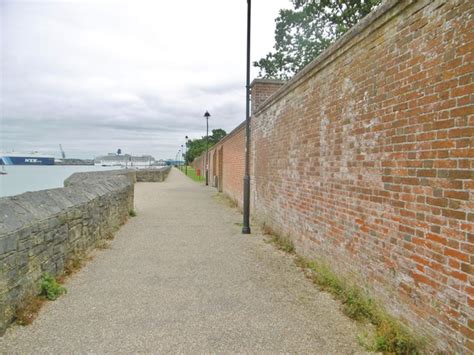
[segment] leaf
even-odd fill
[[[314,59],[331,44],[376,7],[382,0],[352,0],[348,1],[332,0],[292,0],[294,9],[282,9],[276,19],[275,40],[274,51],[254,63],[255,67],[259,68],[259,76],[264,78],[289,79]]]

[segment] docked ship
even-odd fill
[[[120,155],[122,154],[109,153],[108,155],[96,157],[94,160],[94,164],[97,166],[113,166],[129,168],[134,168],[132,167],[140,168],[144,168],[149,167],[155,165],[155,158],[149,155],[137,156],[133,156],[128,154]]]
[[[54,165],[55,160],[53,156],[44,155],[37,152],[26,153],[12,152],[6,153],[0,153],[0,165]]]

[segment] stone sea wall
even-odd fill
[[[41,275],[46,272],[56,276],[62,274],[68,261],[86,254],[96,247],[102,240],[112,237],[121,225],[126,222],[134,202],[134,183],[138,181],[149,182],[163,181],[168,175],[170,167],[136,171],[123,170],[100,172],[75,173],[64,182],[65,187],[21,194],[16,196],[0,198],[0,335],[4,332],[9,323],[14,320],[16,308],[29,298],[38,294]]]
[[[164,168],[161,173],[158,173],[154,170],[140,170],[136,171],[136,181],[139,182],[160,182],[164,181],[167,177],[170,171],[170,168]]]

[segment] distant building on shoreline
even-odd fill
[[[128,154],[122,154],[110,153],[103,156],[99,156],[94,159],[94,165],[99,166],[111,166],[130,167],[128,168],[137,167],[148,167],[156,165],[155,162],[155,158],[150,155],[137,156],[133,156]]]

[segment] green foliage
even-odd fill
[[[401,354],[423,354],[424,340],[416,338],[411,334],[406,327],[393,318],[385,314],[378,314],[378,321],[374,343],[371,350],[379,352]]]
[[[201,176],[197,176],[197,171],[193,168],[189,166],[188,165],[187,172],[187,176],[193,180],[197,182],[203,182],[205,181],[205,177]]]
[[[270,236],[270,240],[269,241],[275,245],[278,249],[288,253],[292,255],[295,251],[295,248],[293,243],[291,239],[288,237],[283,237],[274,234]]]
[[[137,213],[135,209],[130,209],[129,212],[129,216],[132,217],[136,217],[137,215]]]
[[[296,264],[308,272],[307,274],[313,281],[317,285],[322,289],[330,293],[340,300],[343,305],[343,310],[346,315],[355,320],[365,322],[369,322],[375,326],[375,337],[368,343],[359,339],[370,351],[399,354],[418,354],[422,353],[425,345],[423,340],[414,335],[400,322],[388,314],[362,291],[359,287],[344,280],[335,273],[325,264],[307,260],[302,257],[297,256],[295,260]]]
[[[199,139],[189,140],[187,143],[187,152],[185,156],[184,155],[185,160],[189,163],[193,161],[197,157],[199,157],[202,153],[206,151],[207,143],[205,135]],[[211,134],[209,136],[208,145],[209,149],[223,138],[228,134],[222,129],[213,129]]]
[[[271,52],[253,64],[260,69],[260,76],[266,78],[288,79],[319,55],[325,49],[379,4],[382,0],[352,0],[348,1],[332,0],[292,0],[294,9],[280,10],[276,23],[274,52]]]
[[[213,128],[212,133],[209,137],[209,143],[213,145],[217,144],[219,141],[227,135],[226,131],[225,131],[221,129],[214,129]],[[203,137],[204,139],[206,138],[204,137]]]
[[[66,293],[67,292],[66,288],[62,287],[57,281],[56,279],[49,274],[45,272],[42,276],[41,287],[41,294],[45,296],[48,300],[55,300],[61,295]]]
[[[187,143],[187,151],[185,156],[185,160],[189,163],[193,162],[195,158],[200,156],[205,150],[206,152],[206,140],[204,136],[203,138],[199,139],[189,140]]]

